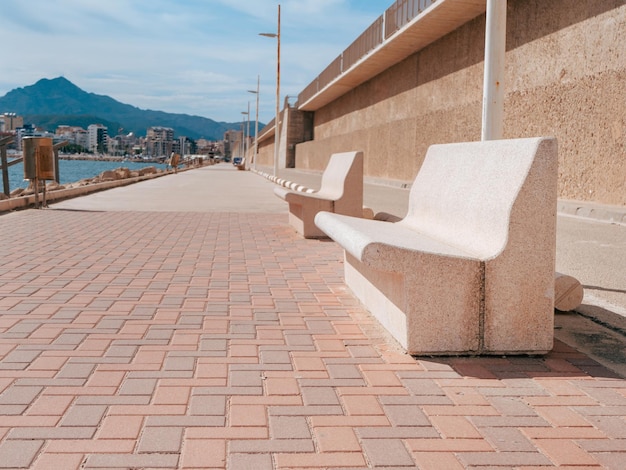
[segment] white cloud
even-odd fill
[[[108,95],[120,101],[142,108],[201,115],[220,121],[239,121],[248,101],[256,99],[245,90],[256,88],[257,75],[261,76],[260,120],[268,121],[274,116],[276,40],[260,37],[259,32],[276,32],[277,0],[121,0],[94,1],[78,0],[28,0],[0,0],[0,44],[4,44],[2,73],[0,77],[0,96],[17,87],[29,86],[40,79],[64,76],[85,91]],[[281,5],[281,95],[296,95],[390,5],[391,1],[333,0],[284,0]]]

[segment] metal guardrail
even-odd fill
[[[318,77],[318,86],[320,90],[322,89],[339,75],[341,74],[343,69],[342,62],[342,57],[340,54]],[[299,97],[299,102],[302,102]]]
[[[393,5],[386,10],[385,15],[385,39],[387,39],[393,34],[437,1],[438,0],[397,0]]]
[[[382,44],[396,32],[424,11],[430,7],[439,0],[398,0],[377,19],[317,77],[298,95],[298,103],[305,103],[360,60],[373,50]]]
[[[343,52],[343,70],[347,70],[359,60],[383,42],[383,32],[384,20],[383,15],[381,15]]]

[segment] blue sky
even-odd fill
[[[281,102],[285,95],[296,96],[334,59],[392,4],[392,0],[34,0],[0,0],[0,41],[1,47],[0,97],[15,88],[31,85],[40,79],[63,76],[87,92],[111,96],[116,100],[142,108],[204,116],[219,121],[235,122],[243,119],[250,100],[250,115],[254,118],[255,96],[247,91],[256,89],[257,78],[260,74],[260,92],[259,120],[266,123],[273,118],[275,110],[276,39],[261,37],[258,33],[275,33],[277,28],[277,6],[281,3]]]

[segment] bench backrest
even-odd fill
[[[317,194],[324,197],[335,201],[335,212],[347,214],[351,214],[352,210],[344,211],[353,206],[361,212],[363,201],[363,154],[359,151],[332,154],[327,166],[322,175],[320,188]]]
[[[551,138],[518,139],[434,145],[429,148],[424,161],[410,191],[408,211],[406,217],[398,223],[410,226],[455,246],[463,248],[484,260],[497,256],[507,244],[510,226],[517,223],[511,216],[513,208],[537,158],[556,158],[556,142]],[[543,198],[527,197],[528,202],[518,201],[522,206],[516,213],[518,218],[532,215],[533,207],[522,207],[526,204],[535,204]],[[533,177],[537,180],[531,190],[536,192],[546,190],[550,201],[552,187],[541,188],[541,178]]]

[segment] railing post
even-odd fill
[[[6,196],[10,196],[10,191],[8,171],[8,165],[6,149],[7,145],[12,142],[13,138],[11,137],[6,137],[1,139],[0,140],[0,165],[2,169],[3,191]]]
[[[69,141],[63,141],[53,145],[54,161],[54,166],[55,182],[60,184],[59,165],[59,149],[69,144]]]

